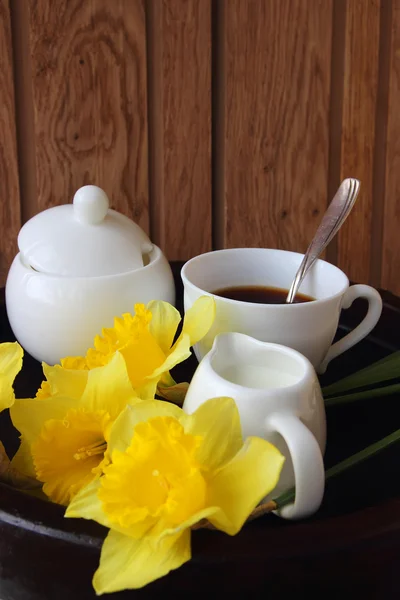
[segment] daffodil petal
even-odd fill
[[[235,456],[243,446],[243,440],[239,412],[233,399],[229,398],[213,398],[204,403],[196,410],[194,414],[188,416],[189,420],[185,430],[191,433],[203,436],[203,442],[197,453],[196,457],[199,463],[206,465],[209,469],[214,470],[221,467]]]
[[[78,401],[72,398],[57,397],[57,399],[50,398],[37,400],[35,399],[17,399],[14,404],[10,409],[11,418],[15,427],[21,434],[29,444],[33,443],[41,432],[44,422],[50,419],[63,419],[69,409],[78,407]]]
[[[50,385],[52,395],[61,395],[67,397],[78,399],[81,397],[87,383],[89,371],[85,370],[73,370],[65,368],[59,365],[50,366],[45,363],[42,363],[43,371],[46,379]]]
[[[31,452],[30,445],[23,436],[19,447],[11,462],[11,466],[16,470],[22,474],[28,477],[36,478],[36,471],[34,466]]]
[[[140,588],[153,581],[168,574],[172,570],[176,569],[191,558],[190,539],[190,534],[189,530],[170,538],[165,538],[159,543],[155,545],[150,542],[149,538],[144,538],[137,540],[111,530],[103,544],[99,567],[93,578],[93,585],[97,594],[109,593],[127,589],[135,589]]]
[[[182,334],[187,334],[190,339],[190,345],[193,346],[207,334],[213,323],[215,318],[216,306],[214,298],[210,296],[200,296],[194,303],[185,313],[183,325]]]
[[[132,425],[134,417],[133,414],[134,409],[132,406],[128,405],[120,414],[114,422],[109,433],[108,446],[108,453],[111,454],[114,450],[118,450],[122,452],[130,445],[132,438],[134,425]]]
[[[228,463],[216,472],[208,481],[209,489],[208,501],[210,505],[219,506],[221,510],[217,513],[209,517],[210,522],[216,527],[230,535],[235,535],[241,528],[251,512],[264,497],[273,490],[278,482],[281,470],[285,459],[278,449],[268,442],[260,438],[250,437],[246,441],[241,451]]]
[[[176,535],[190,528],[194,525],[205,519],[209,520],[210,516],[220,511],[219,507],[211,506],[213,507],[207,507],[196,513],[177,526],[173,528],[163,528],[165,524],[161,523],[153,529],[151,533],[151,537],[156,539],[161,540],[165,537],[172,536]]]
[[[23,350],[17,342],[10,343],[6,342],[1,344],[0,345],[0,412],[5,409],[10,407],[14,403],[15,397],[13,387],[13,383],[16,376],[18,374],[22,367]]]
[[[97,478],[83,488],[76,494],[67,508],[65,514],[65,518],[82,518],[95,521],[104,526],[110,528],[111,524],[106,514],[102,509],[102,505],[97,494],[101,484],[100,478]]]
[[[172,369],[173,367],[182,362],[191,356],[190,345],[190,339],[188,335],[185,334],[180,336],[179,340],[175,343],[171,352],[166,358],[162,365],[153,371],[151,375],[147,378],[152,379],[157,378],[157,382],[159,380],[163,373]]]
[[[89,409],[94,411],[103,410],[107,411],[113,420],[119,414],[128,403],[137,401],[137,396],[130,381],[125,361],[122,355],[117,351],[110,362],[105,366],[92,369],[88,373],[88,378],[86,386],[82,396],[82,404]]]
[[[152,318],[150,322],[149,327],[151,333],[165,354],[169,352],[173,343],[175,334],[181,319],[180,314],[175,307],[168,303],[163,301],[152,301],[147,305],[147,309],[152,313]]]
[[[128,405],[115,421],[111,429],[108,442],[108,449],[111,454],[115,449],[123,452],[131,442],[134,428],[137,424],[156,417],[169,416],[181,420],[187,416],[183,413],[182,409],[171,403],[158,400],[142,401],[132,406]]]
[[[146,379],[144,383],[135,389],[138,395],[142,400],[150,401],[154,399],[157,389],[158,377],[152,379]]]

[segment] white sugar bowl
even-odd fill
[[[101,333],[102,328],[112,326],[114,317],[133,311],[135,303],[146,303],[154,299],[175,303],[175,286],[170,266],[161,250],[151,242],[143,230],[127,217],[109,208],[109,201],[104,191],[94,185],[81,187],[76,193],[73,203],[50,208],[33,217],[22,228],[18,237],[19,252],[11,265],[6,284],[6,304],[9,321],[16,338],[26,351],[39,361],[54,364],[66,356],[83,355],[92,346],[95,335]]]

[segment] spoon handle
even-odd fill
[[[353,207],[358,195],[360,187],[360,183],[357,179],[349,178],[343,181],[326,211],[315,235],[306,252],[294,279],[286,299],[286,303],[292,303],[303,280],[308,271],[313,265],[319,256],[336,234],[346,219]]]

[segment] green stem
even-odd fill
[[[400,383],[364,391],[360,392],[356,392],[351,394],[346,394],[339,396],[329,398],[325,400],[325,407],[329,407],[333,406],[352,402],[357,401],[363,399],[367,399],[377,397],[381,397],[393,394],[400,391]]]
[[[400,429],[399,429],[382,439],[339,463],[327,470],[325,475],[326,481],[340,474],[350,468],[360,463],[387,448],[394,443],[400,440]],[[287,504],[294,501],[295,497],[295,489],[293,488],[281,494],[281,495],[274,500],[278,508],[281,508]]]

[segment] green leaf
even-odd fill
[[[325,398],[358,388],[374,385],[393,379],[400,377],[400,351],[397,351],[365,368],[328,386],[324,387],[322,391]]]
[[[357,465],[387,448],[394,443],[400,440],[400,429],[396,430],[396,431],[346,459],[337,464],[326,471],[325,476],[326,481]],[[287,504],[294,501],[295,497],[295,488],[291,488],[274,500],[278,508],[281,508]]]
[[[342,404],[349,403],[355,401],[377,397],[381,397],[393,394],[400,391],[400,383],[395,384],[363,391],[357,392],[350,394],[343,394],[345,395],[331,397],[325,400],[325,407],[329,407]]]
[[[326,481],[338,475],[347,470],[347,469],[359,464],[369,458],[377,454],[381,451],[388,448],[390,446],[400,440],[400,428],[394,432],[362,450],[332,467],[326,471]]]

